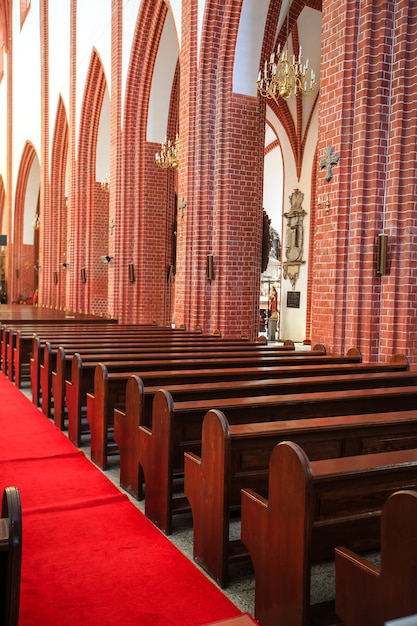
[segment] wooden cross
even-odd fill
[[[332,146],[326,148],[326,156],[321,158],[320,163],[320,168],[322,169],[326,168],[326,176],[325,176],[327,183],[331,180],[333,176],[332,170],[332,166],[337,164],[339,160],[339,154],[334,152]]]

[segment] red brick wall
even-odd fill
[[[348,3],[323,1],[323,34],[320,106],[319,157],[323,155],[326,147],[332,145],[340,156],[332,181],[325,184],[322,173],[318,175],[318,196],[329,193],[332,207],[327,215],[323,207],[317,211],[314,242],[312,296],[312,333],[314,341],[323,341],[332,351],[341,352],[354,345],[360,346],[365,360],[387,359],[393,352],[401,351],[409,354],[414,348],[415,314],[413,304],[415,297],[415,264],[412,251],[416,224],[413,192],[414,162],[416,143],[415,96],[416,79],[413,72],[410,44],[416,37],[415,9],[407,2],[393,3],[356,2]],[[378,233],[385,229],[389,236],[389,276],[376,276],[375,245]]]

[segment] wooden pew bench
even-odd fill
[[[150,426],[151,405],[155,392],[162,386],[178,399],[184,399],[184,393],[189,392],[189,399],[195,394],[207,394],[212,393],[212,397],[237,395],[236,388],[241,383],[240,395],[245,395],[270,393],[279,386],[282,393],[287,385],[298,386],[297,391],[327,388],[339,389],[355,385],[350,381],[354,378],[356,387],[377,386],[378,379],[382,385],[382,377],[400,374],[399,380],[413,382],[413,376],[401,377],[408,366],[408,360],[396,354],[390,363],[370,364],[332,364],[317,366],[308,365],[302,366],[266,368],[262,367],[256,368],[154,372],[145,372],[140,376],[129,373],[125,389],[126,373],[109,373],[105,365],[101,364],[96,368],[94,383],[94,396],[88,395],[88,411],[93,432],[97,430],[97,434],[93,434],[93,440],[97,442],[94,446],[97,450],[101,450],[101,463],[105,463],[107,451],[106,445],[112,447],[112,443],[106,435],[105,426],[110,430],[112,422],[110,411],[118,406],[114,413],[114,437],[120,456],[120,485],[136,498],[142,497],[139,475],[139,425]]]
[[[347,391],[314,392],[252,397],[224,398],[198,401],[180,402],[174,401],[170,393],[162,389],[155,394],[152,410],[152,427],[140,426],[138,437],[138,454],[140,471],[143,471],[145,483],[145,513],[160,529],[169,534],[172,528],[172,516],[188,510],[182,498],[174,497],[174,479],[183,477],[184,452],[193,452],[199,455],[201,451],[201,431],[204,415],[210,408],[222,410],[226,415],[229,423],[242,423],[285,420],[353,414],[390,412],[397,411],[399,406],[404,410],[414,410],[416,404],[417,386],[402,387],[359,389]]]
[[[417,485],[417,449],[404,450],[310,462],[305,452],[295,442],[282,442],[274,448],[270,460],[268,500],[248,488],[242,491],[241,536],[251,556],[255,573],[255,617],[262,626],[310,626],[310,579],[312,562],[333,558],[335,547],[343,545],[361,552],[378,549],[380,544],[380,517],[382,508],[389,495],[400,489],[415,489]]]
[[[24,371],[30,364],[30,358],[32,347],[31,340],[33,336],[41,336],[50,338],[55,337],[63,337],[70,333],[74,337],[81,336],[84,332],[86,336],[91,335],[98,334],[101,327],[103,335],[107,332],[114,335],[115,330],[115,321],[111,321],[101,320],[95,323],[86,323],[73,320],[72,323],[26,323],[15,324],[11,326],[6,326],[2,327],[1,340],[1,352],[5,366],[4,374],[6,372],[10,380],[15,382],[20,387],[21,376]],[[151,331],[151,326],[147,326],[146,328]],[[147,332],[144,327],[142,332]]]
[[[54,348],[49,341],[45,343],[43,362],[40,366],[41,407],[44,414],[51,418],[52,404],[57,407],[57,413],[54,417],[55,424],[62,428],[62,418],[65,401],[65,380],[70,379],[72,357],[76,353],[82,354],[83,362],[87,361],[90,356],[94,361],[139,360],[164,357],[179,358],[183,356],[202,357],[207,353],[212,353],[220,358],[224,355],[239,355],[243,357],[253,355],[275,356],[284,353],[296,352],[293,341],[288,341],[280,347],[269,347],[261,343],[242,340],[224,342],[220,339],[206,341],[203,337],[189,341],[168,342],[162,339],[145,342],[141,339],[127,339],[118,337],[111,341],[107,340],[92,344],[75,343],[71,346],[63,345]],[[318,348],[315,353],[320,354]]]
[[[86,407],[87,399],[87,393],[93,393],[95,367],[100,362],[104,362],[111,372],[125,372],[124,388],[128,377],[132,372],[141,373],[148,371],[167,370],[216,369],[220,367],[235,368],[284,366],[302,364],[307,360],[309,364],[344,363],[356,363],[361,361],[360,353],[354,350],[344,357],[327,355],[319,351],[300,354],[295,351],[287,353],[268,350],[266,354],[259,354],[253,353],[249,356],[231,353],[194,353],[192,357],[185,355],[174,358],[173,354],[167,355],[155,355],[154,359],[142,359],[134,361],[117,361],[117,354],[110,355],[103,360],[93,355],[76,355],[72,356],[71,373],[71,379],[65,379],[65,400],[68,412],[68,429],[70,438],[76,445],[80,445],[76,433]],[[116,360],[110,359],[113,355]]]
[[[365,558],[346,548],[338,547],[335,551],[335,564],[336,592],[335,609],[337,616],[341,618],[345,626],[364,626],[384,624],[389,620],[417,614],[417,592],[416,588],[417,574],[417,537],[416,533],[417,521],[417,491],[397,491],[390,496],[384,505],[381,519],[380,566],[375,565]]]
[[[96,360],[104,358],[108,360],[136,360],[140,357],[147,358],[156,355],[166,355],[175,351],[192,354],[198,349],[205,351],[214,350],[221,352],[243,352],[248,350],[262,353],[270,349],[260,343],[250,343],[243,339],[225,343],[216,338],[214,342],[201,337],[183,340],[175,340],[155,337],[148,340],[140,338],[129,338],[116,336],[111,340],[102,340],[95,343],[84,343],[75,341],[71,344],[63,343],[53,346],[49,341],[45,343],[43,360],[39,367],[39,372],[41,395],[42,400],[41,404],[43,413],[49,417],[51,416],[52,400],[57,408],[55,419],[57,426],[61,423],[65,394],[65,380],[70,379],[71,365],[72,358],[75,353],[81,353],[84,359],[93,354]],[[284,350],[294,350],[288,343]]]
[[[2,515],[0,521],[0,623],[6,626],[17,626],[19,617],[22,549],[22,521],[21,502],[19,489],[11,486],[4,490],[2,498]]]
[[[184,493],[191,505],[194,536],[194,559],[223,587],[227,586],[230,565],[248,557],[247,551],[240,539],[229,540],[230,524],[232,511],[240,510],[241,492],[242,488],[251,488],[267,497],[270,455],[276,444],[289,439],[302,447],[310,461],[417,447],[417,410],[410,411],[361,415],[349,415],[274,422],[230,425],[222,411],[211,410],[205,416],[202,429],[201,456],[186,452],[184,462]]]
[[[192,333],[178,332],[173,328],[172,333],[168,330],[155,328],[152,332],[118,327],[116,334],[114,329],[100,335],[95,328],[93,333],[89,330],[74,336],[73,332],[63,335],[57,335],[54,339],[36,336],[32,342],[32,353],[30,361],[30,373],[33,402],[38,406],[40,405],[41,389],[40,379],[41,375],[40,370],[46,368],[42,376],[45,381],[45,386],[49,389],[47,384],[51,378],[51,373],[54,369],[58,349],[61,347],[72,354],[76,352],[87,351],[94,348],[103,350],[106,345],[127,346],[134,346],[137,342],[146,345],[167,344],[171,345],[192,343],[196,341],[207,343],[211,341],[219,342],[219,338],[215,336],[203,336],[197,331]],[[250,345],[247,339],[233,339],[236,345]],[[232,344],[232,340],[222,340],[223,343]],[[288,343],[286,349],[291,349]],[[48,360],[45,364],[45,355]],[[48,398],[46,404],[50,403]]]
[[[25,331],[19,330],[14,331],[13,356],[12,364],[13,368],[12,379],[18,387],[20,387],[23,374],[28,368],[32,379],[32,368],[38,369],[42,361],[43,354],[41,353],[47,340],[53,345],[62,345],[67,342],[77,341],[80,343],[84,341],[96,342],[98,345],[100,341],[109,340],[115,340],[118,336],[122,342],[125,337],[134,337],[141,333],[143,337],[150,335],[149,331],[154,329],[145,330],[141,327],[139,331],[134,327],[117,327],[117,334],[113,323],[103,328],[82,326],[78,329],[65,327],[65,329],[61,330],[50,331],[42,333],[38,331],[33,333]],[[33,343],[34,336],[37,341]],[[165,330],[165,337],[168,333]]]

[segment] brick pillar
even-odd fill
[[[390,109],[393,41],[393,2],[383,3],[359,0],[347,3],[343,0],[324,0],[323,4],[319,142],[318,151],[319,162],[330,146],[340,155],[339,163],[333,167],[333,177],[328,183],[325,179],[325,170],[318,172],[317,197],[329,196],[331,207],[327,213],[324,206],[317,209],[315,225],[313,285],[312,290],[312,337],[314,342],[323,341],[330,351],[345,352],[349,347],[360,345],[365,360],[376,360],[379,356],[379,345],[382,322],[380,309],[381,301],[381,280],[375,273],[375,245],[377,234],[383,229],[386,200],[386,184],[389,162]]]

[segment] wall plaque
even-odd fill
[[[290,291],[292,292],[287,292],[287,308],[300,308],[300,291]]]

